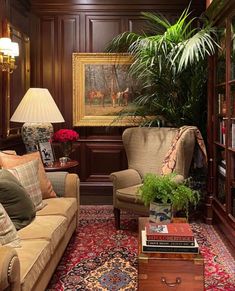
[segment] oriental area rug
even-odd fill
[[[138,267],[137,263],[138,233],[138,220],[136,215],[126,212],[121,214],[121,221],[122,229],[117,231],[114,225],[113,211],[112,206],[100,206],[81,206],[79,218],[79,225],[77,231],[73,236],[48,286],[47,291],[79,290],[88,291],[102,291],[100,290],[115,291],[120,290],[133,291],[137,290],[137,273]],[[192,223],[191,225],[197,240],[200,247],[200,251],[204,258],[205,262],[205,291],[215,291],[219,290],[228,291],[235,291],[235,261],[218,234],[212,226],[201,223]]]

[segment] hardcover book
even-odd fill
[[[199,252],[199,247],[197,242],[195,238],[194,239],[194,246],[174,246],[156,245],[147,245],[146,235],[146,231],[144,230],[142,230],[142,252],[148,252],[167,253],[179,253],[198,254]]]
[[[145,227],[146,231],[146,236],[147,240],[155,240],[176,241],[189,241],[194,242],[194,235],[190,226],[188,223],[180,223],[160,224],[147,222]]]
[[[195,246],[195,242],[191,241],[174,241],[158,240],[146,240],[146,245],[151,245],[168,246]]]

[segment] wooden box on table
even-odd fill
[[[187,291],[185,290],[196,291],[204,291],[204,262],[203,257],[199,254],[182,254],[160,253],[150,253],[142,252],[141,232],[144,228],[145,224],[149,219],[145,217],[141,217],[139,220],[139,239],[138,262],[138,290],[141,291],[168,290]]]

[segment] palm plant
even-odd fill
[[[125,32],[114,38],[108,46],[107,51],[112,52],[129,52],[133,57],[134,61],[130,68],[130,72],[141,85],[143,89],[135,100],[136,108],[133,112],[122,112],[121,115],[147,116],[155,116],[145,121],[147,125],[154,125],[158,124],[160,118],[172,125],[179,126],[183,124],[190,124],[197,125],[201,130],[204,127],[206,114],[206,81],[207,72],[206,70],[207,56],[214,54],[216,43],[213,37],[216,35],[216,30],[212,25],[204,20],[201,27],[195,27],[196,18],[189,19],[190,13],[188,7],[175,23],[171,24],[166,18],[160,15],[148,12],[142,12],[143,18],[148,22],[148,31],[142,35],[132,32]]]

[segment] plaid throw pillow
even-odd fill
[[[1,203],[0,206],[0,245],[5,245],[13,247],[21,247],[20,243],[20,239],[16,230],[13,224],[2,205]]]
[[[29,195],[37,211],[41,209],[45,206],[45,204],[42,200],[42,193],[40,188],[39,177],[38,179],[39,160],[33,160],[29,162],[15,167],[7,170],[10,172],[16,177],[25,189]]]
[[[52,185],[50,181],[47,177],[41,158],[39,151],[30,153],[21,156],[17,155],[12,151],[7,151],[1,152],[0,150],[0,167],[8,169],[18,166],[36,159],[40,160],[39,161],[39,169],[38,174],[39,178],[40,186],[42,193],[43,199],[56,197],[56,194],[53,189]]]

